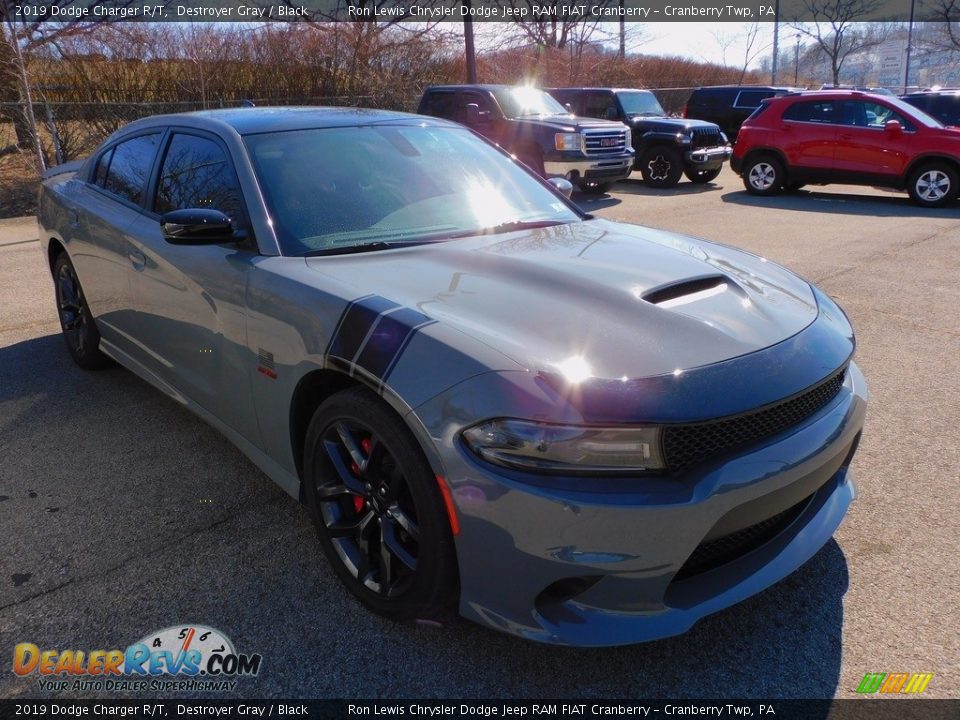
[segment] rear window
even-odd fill
[[[806,122],[829,123],[833,122],[834,104],[832,101],[826,102],[821,101],[817,102],[808,101],[806,102],[797,102],[790,106],[783,114],[783,119],[802,122]],[[767,107],[766,103],[760,107]]]
[[[105,190],[123,199],[138,205],[153,163],[157,148],[160,133],[139,136],[120,143],[113,150],[108,169],[102,183]],[[99,181],[101,174],[99,166],[96,179]]]
[[[741,108],[757,108],[764,99],[775,96],[775,92],[771,91],[766,91],[753,90],[749,91],[741,91],[738,95],[734,103],[734,107]]]

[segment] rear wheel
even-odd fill
[[[445,616],[456,600],[457,570],[449,521],[436,479],[416,440],[390,407],[366,389],[357,387],[334,394],[318,408],[308,428],[305,451],[304,478],[307,502],[319,534],[323,550],[339,578],[361,602],[376,613],[395,619],[429,618]]]
[[[908,188],[909,193],[914,202],[924,207],[941,207],[955,200],[958,194],[958,180],[956,171],[949,164],[940,162],[933,162],[922,166],[912,173],[909,181]]]
[[[645,183],[651,187],[662,188],[673,187],[677,185],[683,173],[682,159],[679,153],[675,150],[666,146],[658,146],[646,150],[641,157],[639,168]]]
[[[58,314],[64,338],[69,352],[74,361],[83,369],[94,370],[110,367],[115,363],[99,349],[100,335],[88,306],[74,267],[65,250],[56,257],[53,270]]]
[[[750,160],[745,164],[742,175],[744,185],[746,190],[752,194],[763,196],[776,194],[782,189],[784,182],[784,172],[782,164],[775,158],[768,156],[761,156]]]
[[[722,168],[718,168],[710,170],[685,170],[684,173],[689,180],[694,183],[703,184],[709,183],[716,179],[721,172]]]

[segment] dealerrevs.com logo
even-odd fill
[[[233,691],[240,677],[254,677],[259,673],[262,659],[261,654],[239,654],[228,637],[216,629],[199,625],[183,625],[170,627],[148,635],[123,650],[77,650],[42,649],[34,643],[20,643],[14,648],[13,670],[16,675],[26,677],[37,673],[39,689],[52,691]]]

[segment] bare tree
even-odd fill
[[[803,0],[802,6],[807,16],[812,18],[811,22],[793,22],[789,24],[798,31],[815,41],[821,51],[829,59],[833,84],[839,84],[839,76],[844,63],[850,55],[878,45],[884,40],[883,34],[868,26],[864,21],[883,6],[885,0]]]
[[[758,20],[746,25],[742,32],[732,33],[716,31],[713,34],[721,50],[722,63],[726,66],[732,64],[727,57],[728,52],[735,46],[740,45],[743,51],[736,65],[739,69],[739,75],[738,84],[742,84],[750,66],[759,56],[763,52],[769,48],[770,43],[761,43],[761,24]]]

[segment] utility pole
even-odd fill
[[[472,17],[469,12],[471,8],[471,0],[463,0],[463,3],[467,10],[463,20],[464,42],[467,79],[467,83],[472,84],[477,84],[477,72],[473,28]]]
[[[795,36],[795,66],[794,87],[798,86],[799,55],[800,39],[801,36],[799,32]]]
[[[915,8],[915,0],[911,0],[911,4],[906,52],[904,77],[903,84],[903,94],[906,94],[908,90],[910,66],[912,47],[912,36],[914,24]]]
[[[780,0],[776,0],[775,7],[774,32],[773,41],[773,56],[771,70],[771,85],[777,85],[779,54],[779,22]]]

